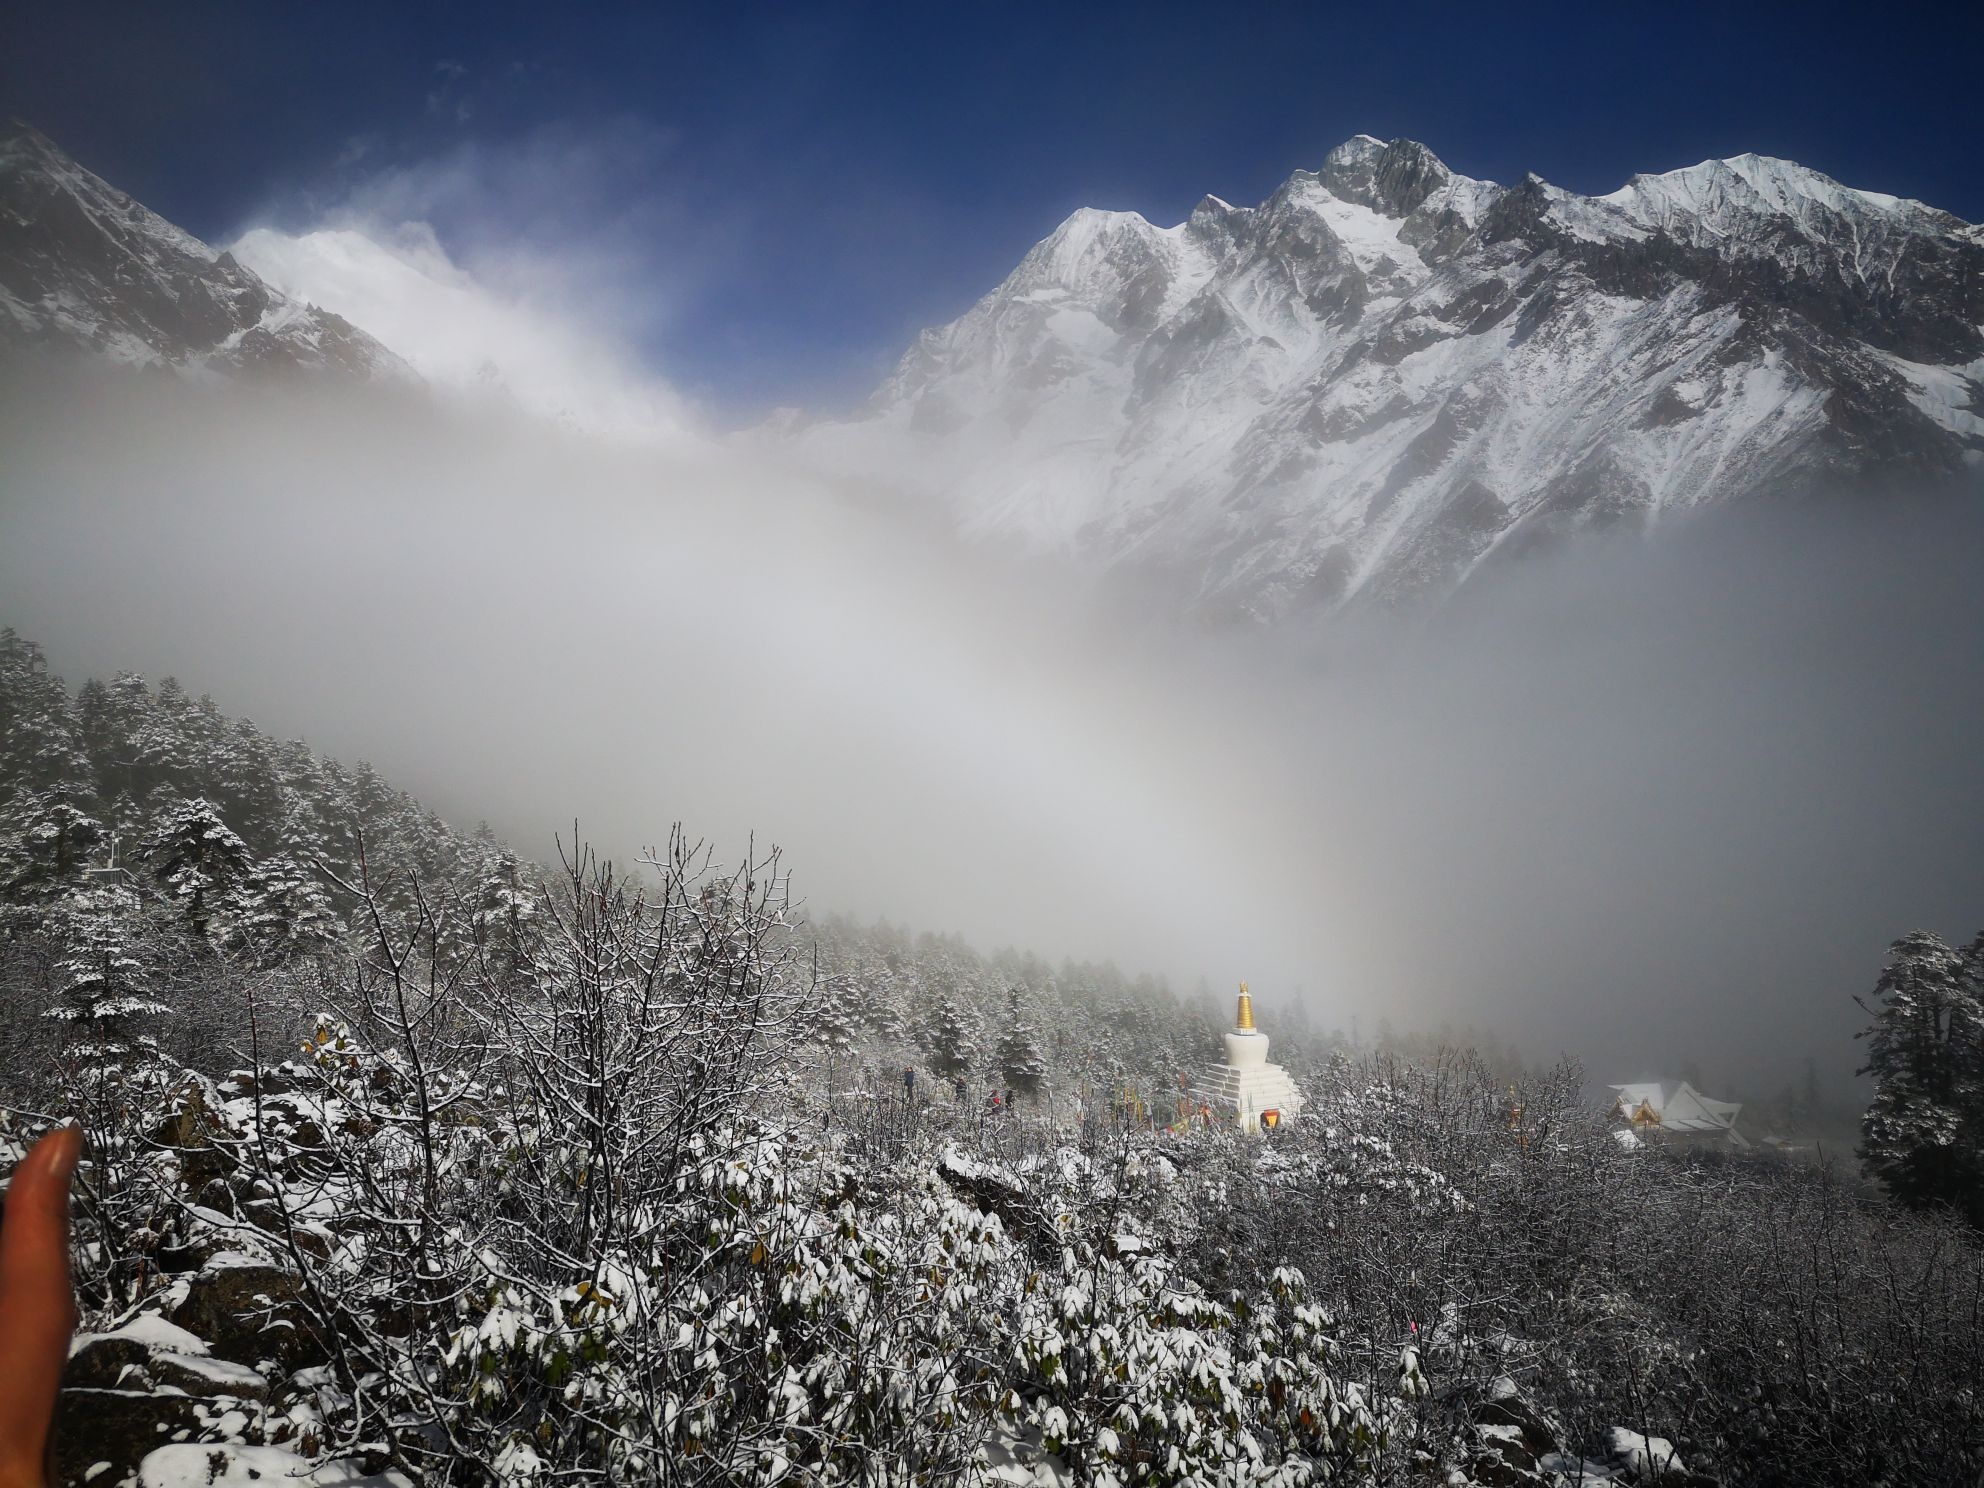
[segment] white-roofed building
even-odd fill
[[[1742,1105],[1706,1097],[1685,1080],[1673,1083],[1657,1081],[1611,1085],[1616,1095],[1612,1113],[1629,1130],[1641,1136],[1701,1145],[1722,1144],[1746,1149],[1750,1144],[1734,1127]]]

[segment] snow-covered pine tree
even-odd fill
[[[538,904],[536,892],[526,881],[523,866],[515,854],[502,847],[484,823],[476,834],[481,856],[471,914],[473,941],[491,969],[507,982],[523,974],[532,962]]]
[[[1038,1032],[1026,1014],[1019,986],[1008,988],[1005,1027],[995,1051],[1000,1073],[1008,1088],[1030,1097],[1038,1094],[1046,1078],[1046,1063]]]
[[[141,952],[140,900],[133,891],[119,885],[80,890],[63,902],[59,919],[65,953],[60,963],[61,1000],[46,1010],[45,1016],[73,1025],[72,1051],[93,1062],[120,1062],[150,1042],[144,1030],[147,1021],[169,1009],[144,991],[145,967]]]
[[[150,709],[139,732],[137,752],[160,787],[178,796],[211,798],[210,776],[223,723],[210,699],[194,700],[174,676],[166,676],[152,689]]]
[[[270,851],[284,822],[286,804],[278,769],[276,745],[250,721],[222,719],[212,733],[215,752],[206,773],[214,802],[230,825],[260,852]],[[215,708],[210,699],[201,698],[201,712]]]
[[[930,1071],[948,1081],[967,1072],[975,1062],[976,1054],[970,1023],[955,997],[947,995],[939,1000],[924,1031],[923,1044]]]
[[[102,801],[127,800],[131,809],[127,817],[111,821],[120,832],[133,825],[138,814],[153,802],[154,793],[173,782],[183,741],[171,723],[161,716],[160,705],[142,676],[121,672],[107,684],[91,680],[79,693],[76,710],[83,746],[94,770],[97,793]]]
[[[1893,1197],[1912,1208],[1951,1208],[1984,1226],[1984,1006],[1979,1006],[1977,961],[1927,932],[1916,931],[1894,942],[1871,1002],[1860,1000],[1875,1021],[1861,1034],[1869,1043],[1868,1061],[1861,1073],[1874,1077],[1875,1093],[1862,1121],[1861,1156]]]
[[[11,900],[42,900],[62,895],[77,886],[94,859],[107,849],[109,833],[100,821],[71,803],[64,791],[18,795],[3,809],[7,824],[0,831],[0,894]]]
[[[347,929],[334,910],[329,894],[315,876],[292,856],[280,853],[254,863],[246,872],[237,896],[236,930],[241,942],[259,962],[269,966],[295,957],[320,954],[336,944]]]
[[[831,1066],[846,1062],[854,1054],[862,1025],[862,997],[857,978],[845,970],[822,969],[810,1010],[812,1040],[824,1053]]]
[[[40,647],[9,629],[0,629],[0,804],[18,792],[82,789],[90,779],[89,762],[78,741],[75,709],[60,678],[50,673]]]
[[[879,958],[869,960],[861,1002],[864,1028],[892,1045],[906,1048],[916,1041],[915,1016],[916,980],[912,970],[913,962],[904,936],[886,925],[880,927]]]
[[[189,926],[202,936],[210,933],[217,920],[237,908],[235,891],[241,886],[252,863],[246,843],[228,827],[212,804],[203,797],[175,802],[161,813],[140,848],[139,857],[148,864],[162,889],[173,899]]]
[[[316,800],[286,781],[281,787],[278,823],[274,836],[276,852],[310,868],[330,856],[327,841],[331,835],[323,819]],[[334,866],[343,860],[335,858]]]

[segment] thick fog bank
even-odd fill
[[[1305,998],[1323,1023],[1477,1024],[1542,1054],[1573,1050],[1601,1077],[1632,1078],[1695,1062],[1710,1081],[1779,1081],[1809,1053],[1838,1082],[1854,1062],[1852,993],[1870,986],[1887,940],[1917,924],[1964,936],[1984,922],[1976,558],[1984,532],[1975,509],[1947,501],[1779,508],[1684,524],[1654,541],[1597,541],[1515,567],[1429,622],[1367,620],[1316,647],[1246,632],[1207,636],[1079,591],[1062,576],[957,551],[929,531],[728,451],[615,449],[509,422],[383,402],[35,376],[0,389],[0,620],[42,640],[70,680],[125,668],[178,677],[270,730],[379,767],[458,822],[485,818],[534,854],[573,819],[616,854],[658,839],[678,817],[734,854],[750,832],[783,846],[809,903],[1035,948]]]

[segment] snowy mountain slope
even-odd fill
[[[388,349],[341,317],[279,293],[228,255],[196,239],[83,168],[32,128],[14,121],[0,129],[0,342],[62,344],[84,347],[127,363],[229,373],[320,372],[367,378],[414,378],[410,369]]]
[[[1749,155],[1635,180],[1607,197],[1583,198],[1533,178],[1510,188],[1453,174],[1421,144],[1358,136],[1251,209],[1207,197],[1181,225],[1161,229],[1131,212],[1077,211],[959,321],[924,334],[858,417],[791,431],[802,452],[835,468],[943,494],[967,532],[1182,580],[1205,611],[1267,618],[1364,600],[1443,595],[1489,561],[1586,528],[1649,523],[1675,508],[1821,484],[1943,480],[1984,463],[1984,231],[1919,203],[1850,189],[1791,163]]]

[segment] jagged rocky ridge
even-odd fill
[[[82,167],[36,130],[15,120],[0,128],[0,348],[10,343],[78,347],[130,364],[226,374],[321,373],[363,379],[417,379],[411,369],[385,346],[340,316],[280,293],[234,259],[180,229]]]
[[[1750,154],[1633,180],[1609,196],[1580,197],[1532,176],[1512,188],[1455,174],[1418,142],[1357,136],[1251,209],[1206,197],[1183,224],[1161,229],[1133,212],[1077,211],[964,317],[923,335],[859,416],[798,429],[799,448],[851,474],[891,475],[948,498],[967,532],[1181,581],[1202,611],[1265,618],[1336,608],[1354,599],[1400,602],[1445,595],[1485,565],[1581,530],[1643,524],[1702,503],[1842,486],[1890,489],[1961,480],[1984,465],[1984,230],[1920,203],[1848,188],[1796,164]]]

